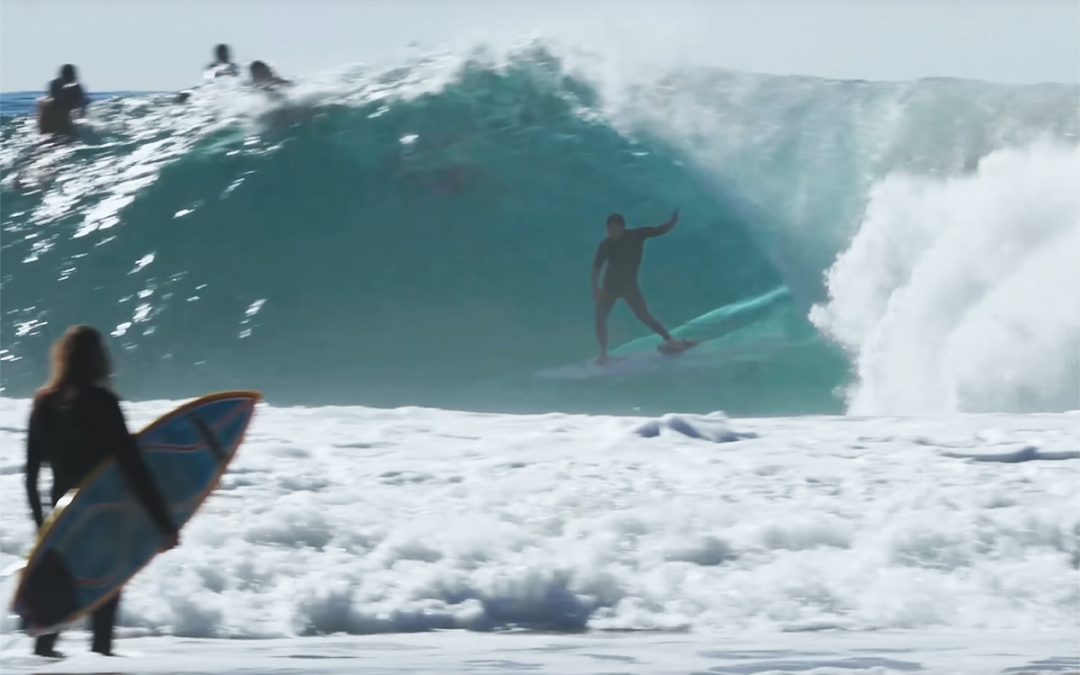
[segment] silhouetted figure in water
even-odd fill
[[[283,85],[291,85],[290,81],[280,77],[273,71],[269,65],[262,61],[256,60],[250,64],[249,70],[252,84],[257,87],[262,89],[271,90]]]
[[[651,315],[637,279],[646,240],[669,232],[677,225],[679,214],[678,208],[669,220],[661,226],[627,229],[624,217],[617,213],[610,214],[606,222],[607,236],[599,245],[595,256],[591,278],[593,292],[596,304],[595,319],[595,329],[600,348],[600,354],[597,363],[602,365],[608,362],[607,319],[616,302],[621,299],[626,302],[637,318],[665,340],[666,346],[673,352],[681,351],[691,344],[675,340],[661,323]],[[599,283],[603,272],[603,284]]]
[[[58,134],[70,136],[75,135],[75,128],[71,114],[77,110],[80,116],[84,115],[90,101],[78,80],[77,71],[74,65],[66,64],[61,67],[59,76],[50,82],[47,88],[48,94],[38,101],[38,119],[39,131],[44,134]]]
[[[49,85],[48,93],[37,101],[37,120],[40,134],[58,134],[68,136],[74,135],[74,126],[69,113],[60,106],[59,100],[62,95],[62,84],[57,80],[53,80]]]
[[[41,465],[48,462],[53,474],[51,502],[54,506],[66,492],[77,486],[103,461],[113,458],[134,494],[167,540],[162,550],[176,546],[179,540],[176,526],[132,436],[128,432],[117,396],[106,387],[111,373],[108,356],[101,334],[89,326],[77,326],[69,329],[53,348],[52,374],[49,381],[36,395],[32,406],[27,435],[26,489],[34,521],[39,530],[45,521],[38,489],[38,477]],[[92,613],[93,651],[107,655],[111,654],[114,627],[119,598],[119,593]],[[36,638],[34,653],[43,656],[60,656],[55,650],[56,633]]]
[[[204,77],[207,79],[214,79],[220,77],[237,77],[240,73],[238,65],[231,60],[230,47],[226,44],[218,44],[215,48],[214,52],[215,60],[204,69]]]

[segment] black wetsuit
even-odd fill
[[[58,78],[51,81],[47,88],[49,95],[40,101],[38,115],[39,131],[44,134],[56,133],[71,136],[75,136],[75,127],[71,117],[72,111],[84,108],[90,103],[81,85],[77,82],[65,83],[62,79]]]
[[[84,108],[89,104],[89,100],[79,82],[65,82],[59,78],[50,83],[49,91],[54,91],[59,90],[59,95],[55,97],[61,109],[69,113],[74,110]]]
[[[40,134],[62,134],[68,136],[72,136],[76,133],[69,113],[61,108],[52,97],[45,97],[38,101],[38,126]]]
[[[669,227],[660,226],[625,230],[617,239],[607,238],[599,244],[594,261],[594,270],[598,270],[606,263],[607,267],[605,271],[598,301],[596,305],[596,332],[605,350],[607,341],[606,320],[618,299],[624,300],[638,319],[666,340],[671,340],[670,334],[649,312],[644,296],[638,284],[637,277],[643,254],[644,243],[648,239],[662,235],[669,231]]]
[[[129,434],[116,396],[105,388],[91,386],[79,388],[68,388],[40,395],[34,402],[28,427],[27,444],[26,489],[35,524],[40,528],[44,517],[38,486],[38,473],[43,462],[50,464],[53,475],[51,502],[54,506],[65,493],[76,486],[103,461],[113,457],[132,490],[163,534],[171,535],[176,529],[165,503],[142,457],[133,437]],[[112,635],[119,598],[119,594],[94,612],[92,618],[94,651],[107,654],[111,652]],[[57,635],[38,637],[34,653],[44,654],[52,651]]]

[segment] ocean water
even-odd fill
[[[34,133],[29,96],[3,96],[0,157],[2,214],[0,353],[5,396],[26,397],[45,377],[48,344],[71,322],[91,323],[111,332],[123,392],[132,399],[180,398],[229,387],[260,388],[274,402],[302,404],[418,405],[492,411],[643,412],[725,410],[733,414],[1012,412],[1077,409],[1080,303],[1073,273],[1079,226],[1076,85],[1011,86],[943,79],[898,83],[839,81],[686,68],[644,73],[613,72],[601,60],[535,45],[503,53],[431,54],[382,68],[350,67],[308,80],[277,97],[222,83],[203,86],[182,104],[168,94],[117,94],[95,103],[74,144],[45,143]],[[705,343],[681,360],[646,359],[656,342],[622,307],[612,317],[612,338],[633,367],[598,371],[585,365],[595,354],[588,274],[607,213],[620,210],[633,226],[661,223],[676,206],[683,209],[679,229],[648,246],[641,281],[658,318]]]

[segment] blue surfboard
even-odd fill
[[[48,517],[28,558],[11,606],[23,620],[27,633],[34,635],[52,632],[85,616],[107,601],[158,553],[163,543],[162,535],[127,485],[114,460],[103,461],[80,485],[66,494]],[[184,405],[158,419],[137,435],[136,441],[178,528],[187,522],[218,483],[242,441],[261,395],[245,391],[213,394]]]

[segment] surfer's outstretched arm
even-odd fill
[[[43,458],[41,449],[40,428],[40,413],[35,405],[30,418],[27,436],[27,460],[25,470],[26,487],[27,495],[35,524],[40,529],[44,521],[43,507],[41,503],[38,482],[39,473]]]
[[[92,418],[99,427],[94,436],[113,450],[119,468],[132,491],[146,510],[163,535],[169,539],[171,544],[175,545],[177,529],[152,475],[142,458],[135,439],[129,434],[117,398],[99,387],[95,392],[95,414]]]
[[[645,232],[646,239],[663,235],[671,231],[678,223],[680,209],[676,209],[669,220],[660,226],[642,228]]]

